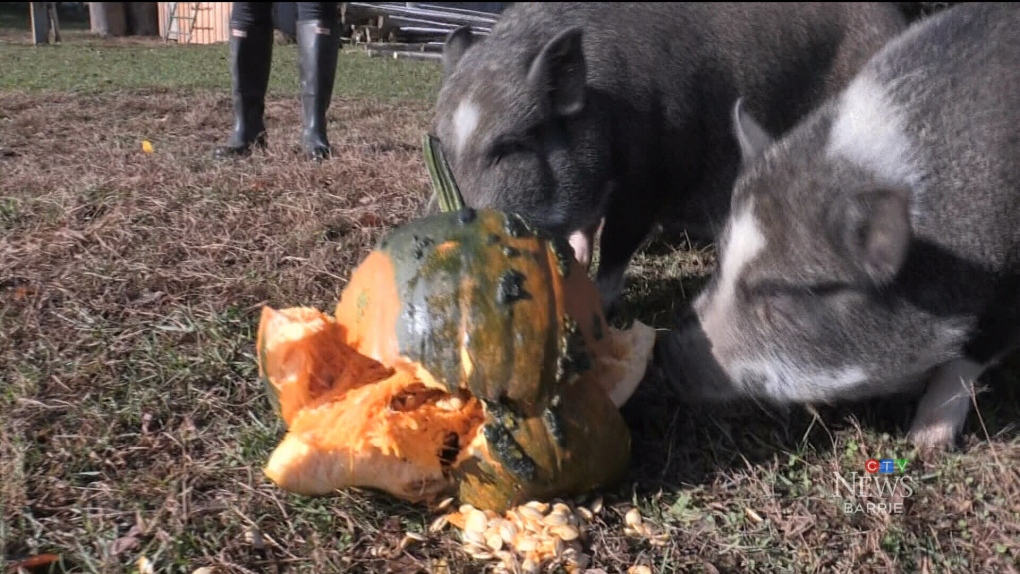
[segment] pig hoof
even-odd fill
[[[927,451],[947,450],[954,446],[957,435],[956,429],[950,424],[942,422],[915,422],[908,434],[908,440],[916,447],[922,450]]]

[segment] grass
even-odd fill
[[[226,93],[230,87],[228,54],[223,45],[175,45],[172,51],[162,40],[132,37],[103,40],[90,35],[73,13],[62,14],[60,22],[64,45],[31,46],[27,8],[17,11],[8,6],[0,6],[0,26],[7,24],[7,28],[0,27],[5,61],[0,77],[0,91],[52,91],[88,95],[104,94],[111,90],[164,89],[207,89]],[[335,94],[338,98],[371,96],[381,101],[428,100],[434,93],[438,80],[433,66],[408,61],[366,57],[355,49],[342,49],[337,73]],[[269,92],[274,95],[295,97],[298,81],[297,45],[274,45]],[[401,82],[392,82],[392,77],[401,77]]]
[[[431,63],[378,61],[347,50],[341,59],[329,129],[338,157],[318,166],[299,160],[296,146],[299,124],[293,47],[279,47],[267,112],[271,148],[249,161],[221,164],[209,159],[210,146],[226,137],[231,121],[225,46],[189,47],[144,40],[101,41],[70,31],[62,46],[27,47],[22,29],[0,30],[5,63],[0,74],[0,435],[0,561],[46,552],[61,554],[66,572],[130,572],[141,555],[151,559],[158,572],[190,572],[205,565],[221,572],[414,572],[425,571],[480,572],[448,531],[402,550],[396,545],[405,531],[421,531],[434,517],[428,510],[355,489],[327,499],[307,499],[278,491],[260,473],[282,430],[256,378],[254,331],[261,305],[332,307],[350,272],[385,231],[416,216],[427,197],[428,181],[419,151],[440,69]],[[1017,572],[1020,555],[1020,445],[1017,431],[1020,363],[1016,360],[988,376],[989,392],[979,395],[959,451],[920,457],[902,439],[913,405],[906,399],[777,414],[748,405],[694,412],[674,400],[652,374],[623,412],[633,432],[634,451],[630,474],[620,487],[602,492],[607,504],[585,544],[595,572],[622,572],[639,563],[659,572]],[[643,251],[630,271],[626,310],[651,324],[666,328],[711,270],[712,253],[659,246]],[[833,473],[859,472],[868,457],[909,458],[907,473],[918,485],[900,514],[847,514]],[[623,514],[635,505],[656,530],[671,535],[663,547],[622,535]],[[141,139],[153,141],[154,154],[141,153]]]

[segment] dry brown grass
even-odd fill
[[[416,216],[429,186],[418,148],[429,114],[429,102],[379,103],[361,98],[337,99],[329,115],[337,158],[316,167],[297,154],[298,108],[295,98],[273,98],[268,107],[271,148],[248,161],[217,163],[208,154],[230,129],[227,93],[139,90],[88,96],[0,92],[0,255],[0,558],[11,559],[39,552],[59,552],[72,572],[122,572],[145,554],[160,572],[187,572],[204,565],[222,572],[435,572],[445,560],[451,572],[478,572],[448,531],[400,551],[398,544],[405,531],[423,532],[433,517],[428,511],[367,492],[351,491],[324,500],[282,494],[262,476],[261,467],[283,432],[255,376],[254,331],[260,305],[333,307],[349,273],[387,229]],[[624,411],[634,433],[633,473],[619,488],[602,493],[607,503],[586,546],[597,572],[621,572],[638,563],[660,572],[1017,572],[1020,548],[1020,441],[1017,437],[1018,364],[990,376],[996,392],[977,397],[983,421],[972,415],[962,452],[917,458],[899,438],[910,415],[909,402],[830,408],[817,420],[801,412],[767,413],[750,406],[692,413],[673,400],[652,375]],[[663,328],[711,267],[711,254],[662,249],[638,257],[627,294],[630,313]],[[831,473],[856,471],[870,457],[905,456],[920,486],[900,516],[844,514]],[[659,546],[623,535],[623,514],[634,505],[669,542]],[[142,138],[152,141],[156,153],[141,153]]]

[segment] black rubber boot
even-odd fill
[[[234,125],[231,137],[226,145],[218,147],[214,150],[214,157],[220,159],[249,155],[253,146],[264,148],[266,144],[266,137],[264,121],[265,98],[270,75],[273,41],[273,32],[271,28],[252,27],[243,36],[235,35],[243,32],[233,28],[230,40],[230,59],[234,116]]]
[[[329,107],[334,86],[340,42],[339,26],[330,28],[325,20],[306,20],[297,22],[296,30],[299,53],[299,61],[303,114],[302,118],[303,126],[302,142],[306,152],[311,159],[320,160],[327,158],[331,152],[327,133],[326,112]]]

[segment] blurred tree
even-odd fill
[[[102,37],[117,37],[127,35],[127,23],[125,7],[123,2],[89,2],[90,26],[91,32]]]

